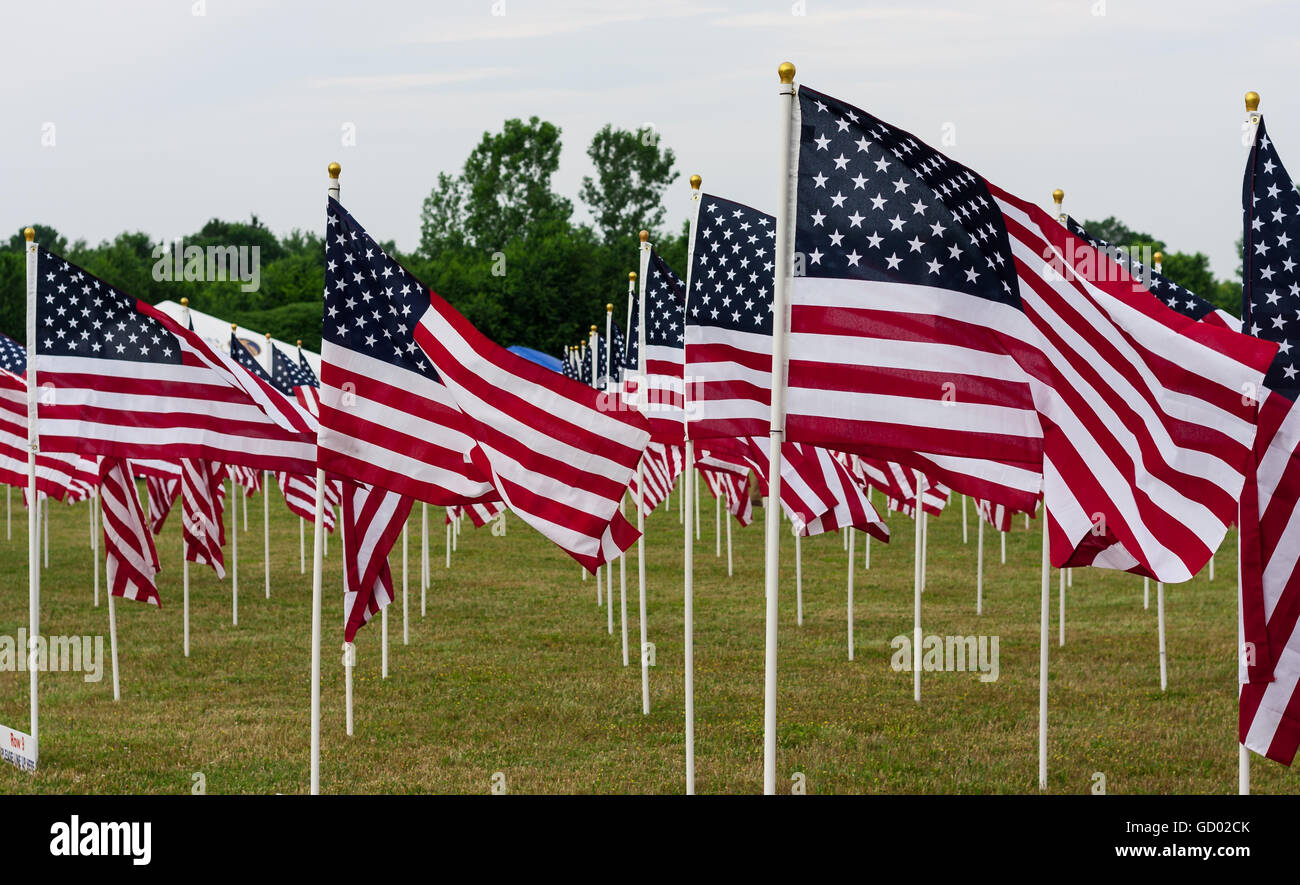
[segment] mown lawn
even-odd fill
[[[513,793],[676,793],[684,790],[682,544],[677,507],[647,521],[649,635],[656,648],[650,717],[641,713],[635,551],[627,559],[630,667],[622,667],[616,606],[614,636],[578,566],[512,516],[504,538],[466,523],[450,569],[445,568],[442,511],[430,508],[432,588],[420,617],[418,504],[410,530],[410,645],[402,646],[401,598],[390,614],[390,678],[381,681],[378,619],[359,634],[355,737],[344,734],[340,546],[331,542],[326,565],[322,789],[327,792],[486,793],[498,771]],[[263,597],[261,498],[251,500],[248,532],[240,531],[240,624],[232,626],[230,583],[192,566],[191,657],[182,657],[181,542],[175,513],[160,538],[162,611],[130,601],[117,603],[123,699],[114,703],[108,667],[107,607],[93,607],[87,505],[53,506],[49,568],[42,579],[42,629],[47,634],[104,634],[105,674],[97,684],[71,673],[42,674],[40,769],[34,776],[0,766],[0,793],[184,793],[201,771],[209,793],[294,793],[308,790],[310,577],[299,573],[298,524],[277,495],[272,501],[272,594]],[[912,674],[891,669],[891,637],[912,631],[913,522],[892,513],[893,545],[871,544],[871,569],[862,569],[862,535],[857,540],[855,661],[846,660],[845,555],[838,535],[803,542],[805,624],[796,626],[793,538],[784,535],[780,634],[779,789],[802,772],[809,793],[1012,793],[1037,791],[1038,531],[1017,523],[1000,565],[996,533],[986,534],[985,614],[975,615],[975,515],[963,546],[960,500],[930,524],[925,633],[999,636],[1000,679],[985,683],[974,672],[924,673],[922,703],[912,701]],[[1169,691],[1159,691],[1154,582],[1150,610],[1143,610],[1141,578],[1079,570],[1067,595],[1067,645],[1057,649],[1054,578],[1050,694],[1050,791],[1087,793],[1101,771],[1110,793],[1227,793],[1236,791],[1235,536],[1228,537],[1216,573],[1167,590]],[[697,791],[757,793],[762,787],[763,588],[761,510],[753,527],[734,530],[736,575],[715,554],[713,501],[705,498],[703,538],[696,546],[695,652]],[[16,494],[12,541],[0,530],[0,634],[12,636],[27,623],[25,513]],[[0,723],[28,727],[27,674],[0,672]],[[1299,781],[1281,765],[1255,758],[1252,784],[1259,793],[1296,792]],[[400,595],[400,542],[392,561]]]

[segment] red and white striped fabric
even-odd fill
[[[306,385],[301,385],[294,388],[294,395],[297,401],[313,416],[319,419],[320,413],[320,401],[318,389],[314,387]]]
[[[315,475],[302,475],[279,473],[277,480],[288,507],[294,514],[314,524],[316,487]],[[325,507],[323,511],[324,530],[332,533],[335,528],[335,509],[341,502],[340,481],[327,478],[325,488]]]
[[[907,133],[829,96],[801,87],[796,104],[800,182],[794,248],[807,253],[825,248],[792,283],[787,437],[898,461],[967,494],[1028,511],[1043,489],[1051,516],[1051,561],[1056,566],[1087,565],[1132,570],[1170,583],[1188,579],[1205,565],[1233,521],[1255,439],[1254,410],[1241,401],[1242,384],[1261,382],[1272,351],[1260,341],[1180,316],[1139,286],[1094,278],[1101,255],[1043,211],[1000,190]],[[872,209],[859,193],[853,205],[835,208],[830,201],[853,171],[832,169],[825,159],[859,142],[869,149],[855,162],[880,159],[891,164],[889,177],[901,183],[883,201],[916,201],[928,214],[885,234],[896,240],[875,251],[864,241],[868,226],[849,232],[847,213]],[[827,239],[834,225],[846,236],[834,247]],[[828,179],[824,189],[813,186],[813,168]],[[921,252],[907,257],[909,236]]]
[[[246,495],[251,496],[256,492],[260,492],[262,488],[262,471],[252,468],[236,465],[227,465],[227,474],[235,483],[246,489]]]
[[[154,535],[160,534],[167,518],[174,504],[180,489],[180,479],[167,479],[154,475],[147,475],[146,480],[146,485],[148,496],[150,526]]]
[[[741,526],[746,526],[752,523],[752,501],[749,488],[749,473],[747,468],[743,475],[735,472],[702,465],[700,471],[709,490],[715,498],[722,497],[724,506],[728,513],[738,521]]]
[[[615,558],[634,542],[639,534],[621,513],[622,498],[649,440],[649,426],[639,413],[600,411],[601,393],[525,359],[491,342],[439,296],[430,292],[431,304],[415,330],[415,339],[441,377],[456,406],[468,420],[468,430],[476,444],[470,453],[473,463],[491,480],[499,498],[518,516],[561,547],[590,572]]]
[[[481,528],[487,525],[505,511],[505,505],[501,502],[490,502],[452,507],[448,508],[448,512],[444,523],[449,524],[453,517],[468,515],[476,528]]]
[[[28,464],[26,379],[0,368],[0,484],[26,489],[28,484]],[[77,454],[53,454],[42,452],[37,457],[37,491],[56,499],[64,499],[75,480],[81,480],[82,459]]]
[[[683,459],[678,459],[670,447],[662,443],[650,442],[644,454],[642,474],[645,484],[644,498],[642,504],[643,514],[648,517],[671,493],[682,468]],[[636,477],[634,473],[629,483],[629,487],[635,497],[639,494]]]
[[[233,360],[157,309],[123,293],[43,249],[38,249],[37,335],[35,365],[39,385],[50,392],[39,403],[39,425],[42,451],[130,458],[204,459],[259,468],[307,471],[315,467],[314,429],[270,387],[239,368]]]
[[[982,520],[1001,532],[1010,532],[1012,525],[1013,511],[1003,505],[994,503],[977,498],[976,503],[977,513]]]
[[[348,482],[343,491],[345,590],[345,642],[352,642],[358,629],[393,600],[393,583],[388,554],[407,519],[412,505],[411,499],[390,491]]]
[[[181,459],[182,474],[181,485],[182,503],[183,543],[185,556],[188,561],[211,566],[219,578],[225,578],[223,548],[225,541],[222,507],[224,493],[222,480],[224,472],[221,465],[212,462],[194,459]]]
[[[156,584],[156,576],[160,570],[156,549],[139,501],[130,462],[106,457],[101,463],[99,484],[108,588],[112,596],[144,602],[160,607],[161,603]]]

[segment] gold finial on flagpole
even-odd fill
[[[1058,188],[1053,191],[1052,197],[1055,205],[1059,206],[1062,204],[1064,196],[1064,191]]]
[[[302,339],[297,339],[296,343],[298,348],[301,348],[302,343]]]
[[[186,297],[182,297],[180,302],[183,307],[188,307],[189,303],[189,299]]]
[[[231,326],[232,332],[236,332],[238,327],[236,323],[232,323]]]
[[[793,84],[796,70],[794,65],[789,62],[783,62],[778,68],[778,75],[782,84]]]
[[[328,173],[330,178],[336,180],[340,178],[341,167],[339,163],[335,162],[331,162],[328,166]]]
[[[590,328],[592,334],[595,334],[597,331],[597,327],[594,323]]]
[[[612,303],[607,303],[607,312],[613,313],[612,312],[613,307]]]
[[[648,241],[649,237],[649,232],[645,230],[641,230],[639,233],[639,238],[640,242],[644,243]]]
[[[1160,251],[1155,251],[1153,256],[1154,265],[1158,271],[1163,261],[1163,253]]]
[[[702,179],[700,175],[696,174],[692,174],[689,179],[692,190],[699,190],[702,183]]]
[[[1252,113],[1257,111],[1260,101],[1260,97],[1258,93],[1254,91],[1248,91],[1245,95],[1245,106],[1247,111]]]
[[[637,278],[637,272],[629,272],[628,276],[629,282],[635,282]]]
[[[26,227],[24,233],[25,241],[29,243],[34,242],[35,236],[35,230],[31,227]]]

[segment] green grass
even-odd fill
[[[419,617],[419,506],[410,533],[410,646],[402,646],[400,541],[392,559],[400,598],[390,613],[390,678],[380,680],[378,619],[359,633],[355,736],[344,735],[340,547],[332,542],[326,564],[322,684],[322,789],[327,792],[487,793],[497,771],[513,793],[678,793],[684,789],[681,538],[676,508],[648,520],[649,635],[658,652],[651,674],[652,714],[641,714],[635,552],[627,559],[631,667],[621,666],[617,605],[613,637],[578,566],[512,516],[506,538],[466,525],[450,570],[444,567],[442,511],[431,509],[431,575],[427,617]],[[803,542],[805,625],[795,626],[793,538],[783,536],[780,640],[778,789],[802,771],[810,793],[1008,793],[1037,791],[1038,533],[1019,521],[1000,565],[996,534],[986,536],[985,614],[975,616],[975,516],[971,508],[971,544],[963,546],[960,503],[930,525],[925,633],[1000,636],[1000,680],[983,684],[976,673],[924,673],[922,703],[913,703],[911,673],[892,671],[889,639],[912,628],[912,521],[894,513],[895,544],[871,544],[871,570],[861,569],[862,535],[858,535],[855,662],[846,657],[845,556],[838,535]],[[306,792],[309,751],[310,575],[299,574],[297,522],[277,497],[272,500],[272,595],[263,598],[261,501],[254,498],[240,544],[240,625],[231,626],[230,585],[205,568],[191,569],[191,657],[182,657],[181,545],[174,513],[160,540],[162,610],[121,600],[117,605],[123,699],[113,702],[110,674],[93,684],[70,672],[41,675],[41,761],[34,776],[0,765],[0,793],[184,793],[200,771],[210,793]],[[1078,570],[1067,598],[1067,646],[1057,649],[1055,579],[1053,589],[1048,776],[1052,793],[1086,793],[1102,771],[1110,793],[1230,793],[1236,790],[1235,541],[1231,536],[1218,560],[1218,577],[1167,588],[1169,691],[1159,690],[1154,582],[1150,610],[1142,610],[1142,580],[1118,573]],[[715,555],[713,501],[705,497],[703,539],[696,547],[695,655],[697,791],[757,793],[762,787],[763,586],[761,521],[735,533],[735,577]],[[107,660],[107,607],[93,608],[87,506],[53,506],[49,566],[42,579],[42,631],[47,634],[104,634]],[[0,532],[0,634],[13,636],[27,621],[24,512],[17,494],[11,542]],[[0,672],[0,723],[28,727],[27,674]],[[1252,767],[1256,793],[1297,792],[1297,780],[1284,767],[1256,757]]]

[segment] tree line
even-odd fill
[[[559,355],[565,346],[584,340],[590,325],[603,320],[606,303],[614,303],[616,320],[624,316],[627,273],[637,267],[637,232],[645,228],[669,266],[685,275],[688,223],[666,230],[662,195],[680,176],[673,150],[661,146],[654,129],[624,130],[607,125],[595,134],[586,150],[596,173],[583,179],[578,196],[592,221],[576,221],[574,201],[556,191],[551,183],[561,161],[561,128],[534,117],[506,120],[499,132],[485,132],[457,173],[440,173],[422,207],[420,243],[412,253],[402,253],[391,241],[380,244],[424,283],[449,301],[490,338],[504,345],[521,344]],[[54,227],[36,224],[38,243],[148,304],[187,297],[194,308],[288,341],[299,339],[310,349],[319,350],[325,265],[323,240],[318,232],[294,230],[277,237],[255,214],[247,221],[211,220],[183,241],[187,247],[257,246],[260,252],[260,288],[250,293],[237,279],[156,280],[157,242],[144,232],[125,232],[93,246],[82,240],[70,242]],[[1170,252],[1163,241],[1111,219],[1082,223],[1089,232],[1115,245],[1164,251],[1163,274],[1236,316],[1241,310],[1240,266],[1235,279],[1216,280],[1203,253]],[[0,331],[20,342],[25,341],[25,267],[21,229],[0,246]],[[365,221],[382,234],[384,219]]]

